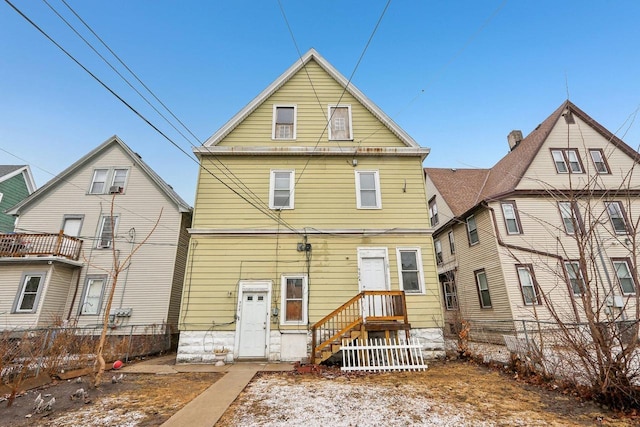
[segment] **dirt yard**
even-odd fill
[[[232,405],[216,426],[393,426],[419,425],[442,426],[633,426],[640,425],[640,418],[620,417],[589,402],[582,402],[574,396],[550,389],[533,386],[514,378],[514,374],[494,370],[463,361],[433,362],[426,372],[345,375],[338,370],[327,370],[320,373],[302,374],[292,372],[259,374]],[[0,426],[157,426],[221,377],[214,373],[181,373],[168,375],[128,374],[120,383],[112,384],[110,380],[113,374],[109,373],[103,386],[96,390],[88,387],[87,378],[58,382],[43,389],[30,391],[18,397],[11,408],[6,407],[7,401],[0,401]],[[34,415],[33,404],[38,393],[47,401],[55,396],[56,400],[52,411]],[[81,387],[89,393],[87,400],[70,398]]]
[[[111,380],[115,372],[105,374],[104,384],[97,389],[93,389],[89,386],[87,377],[82,377],[72,380],[56,382],[42,389],[29,391],[17,397],[12,407],[8,408],[6,401],[0,401],[0,426],[82,426],[86,427],[99,426],[155,426],[159,425],[220,378],[223,374],[209,373],[185,373],[170,375],[126,374],[120,382],[112,384]],[[34,413],[34,400],[40,394],[46,403],[55,396],[55,402],[51,411],[45,411],[39,414]],[[87,392],[87,398],[70,398],[81,388]]]
[[[318,374],[265,373],[254,379],[215,426],[328,426],[524,426],[629,426],[640,425],[640,420],[628,416],[622,418],[589,402],[583,402],[574,396],[538,386],[533,386],[514,378],[515,375],[460,361],[433,363],[427,371],[360,375],[344,375],[329,371]]]

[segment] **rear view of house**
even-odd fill
[[[318,363],[336,352],[341,339],[352,339],[356,336],[411,336],[419,338],[424,352],[443,350],[438,289],[430,228],[426,226],[427,214],[422,160],[429,154],[314,50],[310,50],[195,151],[201,162],[180,317],[179,361],[211,361],[214,350],[227,350],[234,359],[300,360],[308,357]]]
[[[122,263],[149,235],[147,240],[121,269],[110,313],[110,327],[116,334],[144,333],[139,325],[176,325],[184,270],[191,208],[120,139],[114,136],[84,156],[34,193],[10,209],[8,213],[17,217],[14,234],[0,234],[0,329],[5,330],[25,329],[63,324],[90,329],[101,327],[106,307],[106,300],[113,283],[114,264]]]

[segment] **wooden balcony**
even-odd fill
[[[405,295],[403,291],[363,291],[313,325],[312,330],[312,351],[311,358],[316,364],[326,360],[334,354],[338,352],[343,340],[353,340],[360,337],[366,339],[369,331],[384,331],[388,337],[390,332],[397,334],[399,330],[404,330],[408,338],[410,326],[408,322]]]
[[[5,257],[18,258],[32,256],[48,256],[61,257],[75,261],[79,259],[82,247],[82,240],[78,238],[65,235],[61,230],[58,234],[30,234],[24,233],[0,234],[0,258],[7,258]]]

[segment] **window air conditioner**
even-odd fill
[[[123,190],[123,187],[117,186],[111,186],[109,190],[109,194],[121,194]]]

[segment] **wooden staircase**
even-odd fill
[[[322,363],[338,352],[345,341],[351,342],[359,338],[366,340],[370,331],[384,331],[387,338],[393,333],[397,334],[398,330],[404,330],[408,339],[410,326],[408,322],[405,296],[403,291],[363,291],[313,325],[312,330],[312,361],[316,364]]]

